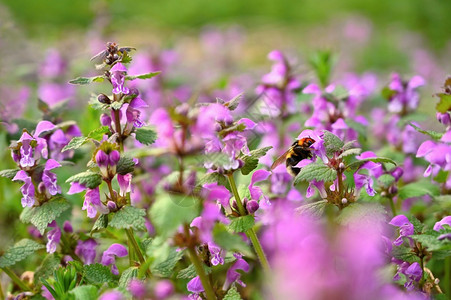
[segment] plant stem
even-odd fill
[[[145,263],[145,260],[140,248],[134,236],[132,227],[127,229],[125,229],[128,239],[136,254],[137,255],[141,265]],[[148,270],[147,268],[146,273],[149,278],[151,275],[151,273],[149,269]]]
[[[0,281],[0,300],[4,300],[5,299],[5,295],[4,295],[1,283],[1,279]]]
[[[120,123],[119,110],[112,109],[114,118],[115,128],[115,129],[118,134],[118,142],[120,146],[122,153],[124,150],[124,148],[122,138],[121,124]]]
[[[390,206],[394,217],[395,215],[396,217],[397,213],[396,209],[393,199],[393,197],[388,197],[389,199]]]
[[[216,296],[212,287],[210,284],[209,278],[207,276],[200,260],[197,254],[195,249],[192,247],[188,247],[189,255],[190,253],[190,258],[192,262],[201,281],[203,287],[205,291],[206,297],[208,300],[212,300],[216,299]]]
[[[23,290],[26,291],[30,291],[31,289],[15,274],[12,270],[7,267],[2,267],[4,268],[1,268],[11,279],[13,282]]]
[[[263,249],[259,240],[255,232],[254,227],[246,231],[247,236],[249,237],[253,245],[255,251],[265,272],[269,274],[270,266]],[[230,185],[236,201],[239,211],[242,216],[246,215],[246,212],[238,192],[233,175],[233,173],[227,175],[228,179]]]
[[[444,284],[445,294],[449,296],[447,297],[451,297],[451,257],[449,256],[445,258],[445,265]]]

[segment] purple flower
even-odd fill
[[[24,184],[21,188],[21,191],[23,196],[21,202],[23,207],[27,207],[25,206],[31,207],[34,205],[35,201],[35,189],[31,179],[25,171],[21,170],[20,169],[12,180],[15,181],[19,180],[24,182]]]
[[[148,107],[148,104],[142,99],[138,96],[136,96],[129,104],[126,110],[126,114],[127,124],[131,124],[126,126],[131,127],[135,126],[133,127],[139,128],[145,125],[143,121],[140,119],[141,113],[140,109]]]
[[[390,112],[394,113],[409,112],[416,110],[418,106],[419,102],[419,93],[417,92],[417,88],[425,84],[425,82],[423,78],[419,76],[415,76],[411,78],[408,82],[403,82],[399,74],[394,73],[396,74],[392,74],[391,82],[390,82],[388,87],[394,94],[390,97],[389,101],[390,101],[388,108]]]
[[[128,255],[128,252],[126,248],[120,244],[115,243],[110,246],[106,251],[104,251],[102,256],[101,263],[106,266],[112,265],[111,266],[111,270],[113,274],[118,275],[119,275],[119,272],[116,265],[115,266],[115,261],[116,257],[124,257]]]
[[[55,125],[48,121],[42,121],[38,123],[33,136],[31,136],[28,132],[24,131],[21,137],[18,141],[19,149],[18,153],[13,152],[13,159],[18,163],[21,168],[29,168],[34,166],[41,156],[47,158],[48,154],[47,143],[45,139],[40,137],[41,133],[47,132],[54,129]]]
[[[410,236],[414,234],[414,228],[413,224],[409,221],[407,217],[403,215],[398,215],[393,218],[389,223],[389,224],[394,226],[399,227],[399,237],[392,243],[396,246],[400,246],[403,242],[403,237],[407,237],[410,241]]]
[[[224,264],[224,260],[223,255],[224,257],[224,252],[222,249],[212,242],[209,242],[208,244],[208,248],[210,253],[211,259],[211,264],[214,266],[221,264],[221,265]]]
[[[162,300],[167,298],[172,295],[174,291],[174,287],[171,281],[166,279],[167,280],[159,280],[155,285],[154,289],[154,293],[155,297],[159,300]]]
[[[96,254],[96,248],[98,244],[94,239],[88,239],[84,241],[79,240],[75,249],[75,254],[76,254],[81,258],[83,259],[84,263],[88,265],[93,263],[95,262]]]
[[[129,283],[128,286],[127,290],[128,289],[134,298],[135,297],[141,299],[145,297],[146,295],[146,287],[143,281],[133,278]]]
[[[97,214],[98,211],[102,214],[106,214],[110,212],[105,205],[101,202],[100,197],[99,187],[92,189],[87,188],[83,185],[82,185],[77,182],[72,182],[68,194],[72,194],[79,193],[86,190],[85,199],[83,203],[82,210],[87,210],[87,216],[90,218],[94,218]]]
[[[356,190],[360,190],[361,188],[365,187],[366,191],[369,196],[374,196],[376,192],[375,191],[373,188],[373,180],[370,176],[356,173],[354,175],[355,186]]]
[[[187,283],[187,288],[190,292],[198,294],[204,291],[204,289],[201,281],[199,276],[196,276]]]
[[[433,228],[435,231],[439,231],[445,228],[442,226],[445,225],[451,226],[451,216],[447,216],[443,218],[442,219],[442,220],[438,222],[436,222]]]
[[[55,168],[61,167],[61,163],[60,165],[56,160],[50,159],[46,162],[42,177],[42,180],[45,186],[48,193],[52,196],[58,194],[56,193],[61,193],[61,189],[62,188],[57,185],[57,175],[49,171]]]
[[[262,189],[259,187],[255,186],[254,187],[255,183],[266,180],[271,174],[271,172],[261,169],[262,170],[258,170],[253,173],[251,178],[251,182],[248,188],[252,199],[256,201],[260,201],[260,199],[263,195],[263,199],[268,203],[269,203],[268,197],[264,195]]]
[[[131,181],[132,179],[132,175],[133,174],[129,173],[125,175],[117,174],[117,179],[119,184],[120,190],[120,195],[122,196],[126,196],[126,194],[132,191]]]
[[[125,298],[122,294],[121,292],[117,291],[108,291],[110,292],[103,293],[99,299],[100,300],[124,300]]]
[[[404,273],[408,279],[404,285],[408,291],[410,291],[414,289],[414,283],[420,281],[422,277],[423,271],[420,266],[418,262],[413,262],[404,272]]]
[[[48,241],[46,247],[48,253],[54,253],[56,250],[57,245],[59,244],[61,237],[61,231],[55,221],[51,221],[53,222],[49,224],[49,227],[54,227],[54,229],[50,230],[47,234]]]
[[[130,92],[128,88],[124,86],[125,80],[125,75],[127,71],[126,67],[121,63],[117,63],[111,68],[110,73],[112,74],[111,76],[111,80],[113,87],[113,91],[111,91],[115,94],[121,94],[119,93],[127,94]]]
[[[237,270],[241,270],[245,272],[249,272],[250,268],[249,264],[243,259],[241,254],[235,253],[234,254],[235,258],[237,259],[232,266],[228,269],[225,282],[223,286],[223,290],[227,290],[230,286],[232,283],[236,282],[244,287],[246,286],[245,283],[240,280],[241,276],[241,273],[237,272]]]

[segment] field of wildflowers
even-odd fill
[[[36,64],[24,64],[0,85],[0,145],[1,151],[0,174],[0,299],[193,299],[281,299],[294,300],[351,299],[451,299],[451,80],[445,67],[424,49],[411,50],[414,72],[355,72],[350,56],[339,57],[331,50],[314,51],[305,61],[291,51],[271,50],[264,61],[250,62],[242,46],[246,37],[236,26],[226,30],[207,29],[200,37],[200,54],[180,51],[177,45],[157,50],[113,41],[94,31],[88,34],[86,45],[49,47]],[[363,47],[371,29],[360,24],[345,23],[345,34]],[[16,60],[27,61],[28,43],[3,64],[9,70]]]

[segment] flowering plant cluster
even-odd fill
[[[303,82],[289,59],[281,51],[273,51],[267,56],[273,63],[272,70],[254,83],[255,98],[238,84],[223,87],[221,91],[194,92],[182,84],[175,87],[164,73],[173,67],[161,57],[157,61],[138,53],[133,61],[134,48],[108,43],[105,49],[93,57],[99,75],[72,79],[69,86],[43,83],[39,105],[43,120],[36,124],[22,123],[10,118],[3,118],[14,168],[0,171],[0,175],[15,183],[21,194],[20,221],[28,226],[27,237],[9,245],[0,254],[0,299],[72,299],[420,299],[445,299],[451,295],[451,178],[451,80],[447,79],[437,107],[437,119],[445,128],[445,133],[425,129],[417,113],[421,97],[419,88],[427,83],[418,75],[405,82],[399,74],[394,74],[384,89],[378,90],[376,75],[350,76],[331,82],[333,59],[331,53],[319,53],[310,60],[318,81]],[[86,114],[95,114],[100,121],[94,126],[64,119],[65,98],[74,94],[73,85],[85,85],[102,83],[102,92],[91,97]],[[55,80],[66,66],[60,55],[51,52],[42,67],[43,78]],[[50,97],[56,90],[65,96]]]

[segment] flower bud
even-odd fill
[[[40,194],[44,194],[46,192],[46,188],[44,182],[40,182],[38,186],[38,191]]]
[[[251,200],[246,203],[246,208],[249,214],[253,214],[254,213],[258,210],[259,206],[259,203],[255,200]]]
[[[158,300],[159,299],[165,299],[172,295],[172,294],[174,291],[174,287],[171,281],[169,280],[159,280],[155,285],[154,289],[154,293]]]
[[[110,98],[106,95],[104,94],[100,94],[98,97],[98,101],[101,103],[106,104],[110,104],[111,102]]]
[[[112,166],[116,166],[118,162],[120,159],[120,154],[117,150],[113,150],[109,155],[109,165]]]
[[[397,194],[398,190],[399,189],[395,186],[393,185],[389,187],[388,192],[388,193],[393,194]]]
[[[403,173],[404,172],[402,168],[398,167],[396,167],[391,173],[391,174],[395,179],[397,181],[402,177]]]
[[[133,279],[129,282],[128,289],[133,297],[141,299],[145,297],[146,295],[146,288],[145,284],[141,281],[137,279]]]
[[[98,150],[95,156],[95,160],[98,166],[101,167],[107,167],[108,165],[108,155],[102,150]]]
[[[117,210],[117,206],[115,202],[111,201],[108,201],[107,203],[107,207],[111,213],[112,212],[113,212]]]
[[[107,114],[102,114],[100,118],[100,122],[102,125],[103,126],[110,126],[112,121],[111,117]]]
[[[440,282],[439,278],[435,278],[434,283],[436,285],[438,285]]]
[[[72,233],[73,231],[73,229],[71,223],[69,221],[65,221],[63,225],[63,230],[68,233]]]
[[[447,126],[451,124],[451,119],[449,113],[441,113],[437,112],[436,115],[437,120],[444,125]]]
[[[129,91],[130,89],[130,94],[133,95],[139,96],[139,94],[140,94],[138,89],[136,88],[130,88]]]
[[[348,202],[349,201],[345,198],[342,198],[341,203],[343,204],[347,204]]]
[[[345,168],[345,164],[342,162],[340,162],[339,167],[339,169],[344,170]]]
[[[238,159],[238,168],[242,168],[244,165],[244,161],[240,159]]]

